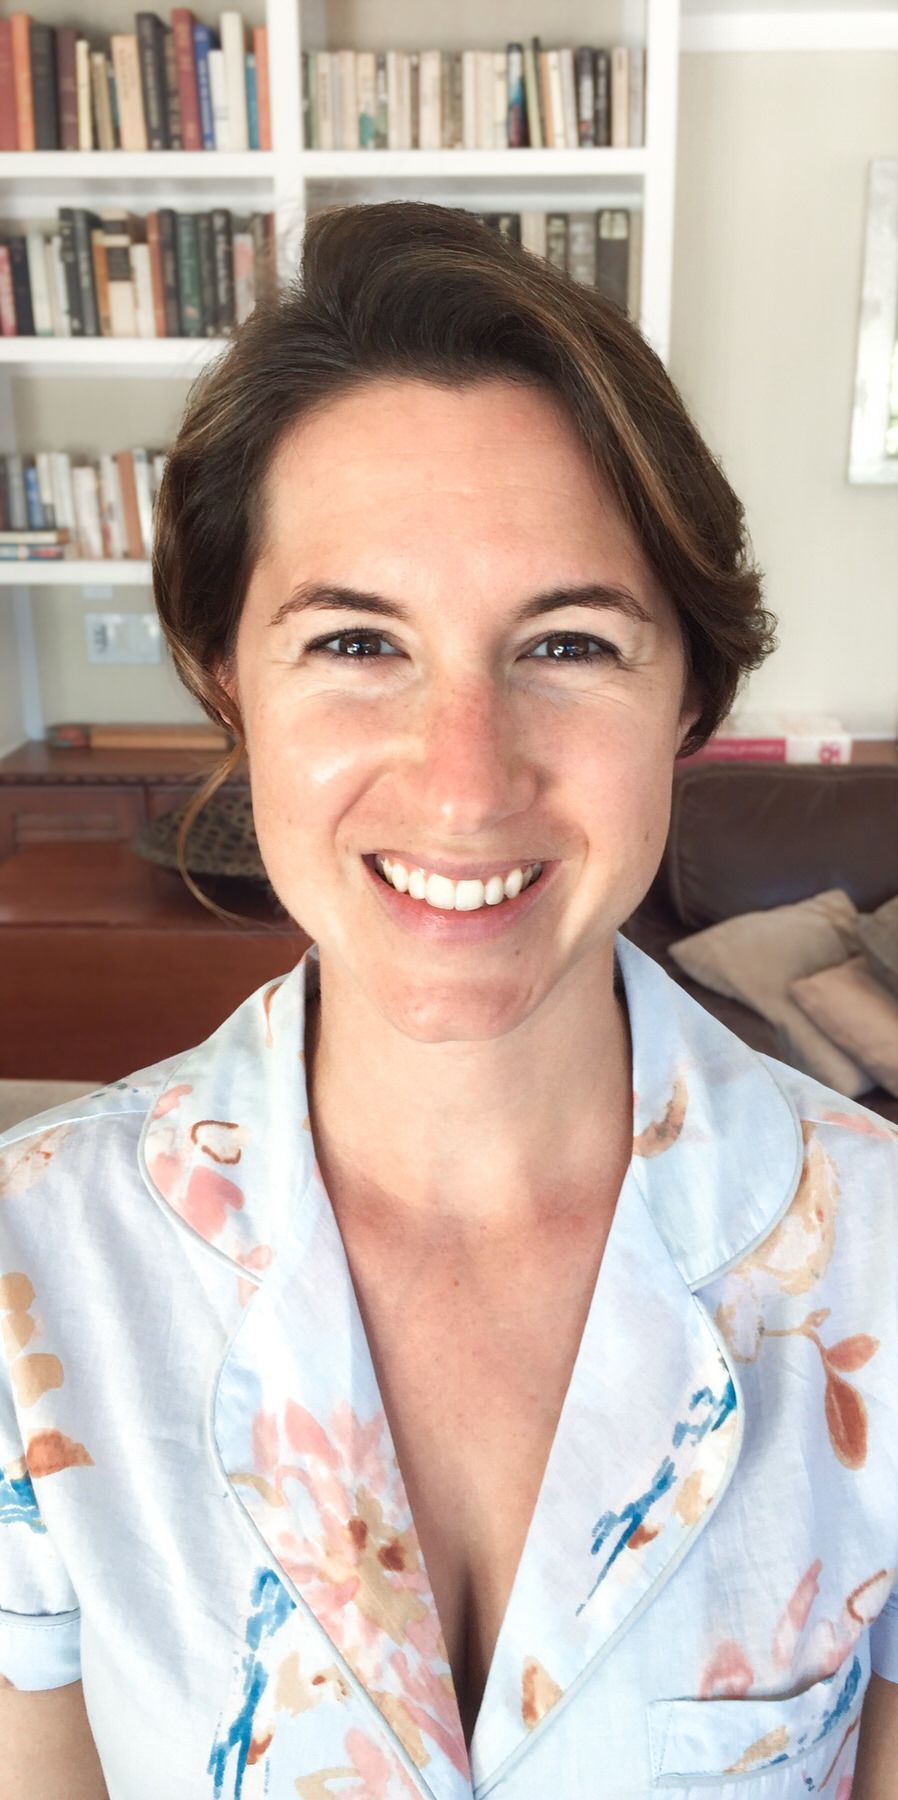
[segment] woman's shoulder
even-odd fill
[[[863,1099],[851,1099],[808,1074],[764,1053],[756,1052],[757,1059],[773,1077],[796,1110],[806,1138],[813,1131],[833,1146],[869,1165],[870,1156],[875,1156],[898,1177],[898,1124],[863,1104]]]
[[[0,1201],[12,1200],[59,1173],[74,1160],[95,1151],[106,1157],[136,1144],[145,1121],[182,1058],[178,1054],[89,1091],[67,1098],[61,1103],[18,1120],[0,1133]]]

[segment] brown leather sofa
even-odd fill
[[[742,913],[792,903],[831,888],[843,888],[862,912],[871,912],[898,893],[898,766],[880,765],[689,764],[688,759],[676,766],[670,832],[661,866],[646,899],[623,928],[624,934],[659,962],[685,990],[752,1047],[787,1062],[788,1056],[775,1028],[752,1008],[718,994],[686,977],[667,952],[671,943],[707,926]],[[859,1097],[863,1105],[898,1123],[898,1100],[879,1086]]]

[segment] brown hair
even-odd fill
[[[762,604],[762,573],[751,558],[742,505],[696,427],[659,357],[617,304],[491,231],[468,211],[429,203],[392,201],[327,208],[306,222],[300,272],[286,287],[264,294],[220,358],[194,382],[156,499],[152,567],[155,604],[180,677],[210,715],[234,732],[234,749],[191,806],[181,838],[206,799],[235,768],[244,749],[241,722],[215,674],[230,661],[248,583],[266,540],[266,477],[283,435],[312,411],[356,385],[378,378],[416,378],[453,386],[494,376],[544,384],[562,401],[679,616],[686,661],[702,711],[682,750],[699,749],[730,709],[742,680],[775,646],[775,620]]]

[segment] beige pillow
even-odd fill
[[[880,906],[872,915],[859,915],[858,924],[859,943],[873,974],[898,998],[898,896]]]
[[[856,956],[839,965],[789,983],[789,994],[815,1024],[851,1056],[859,1059],[891,1095],[898,1097],[898,1001],[872,974],[863,956]]]
[[[872,1075],[828,1038],[788,993],[790,982],[844,962],[858,951],[856,908],[848,895],[836,888],[794,904],[744,914],[699,931],[669,946],[672,958],[693,979],[726,996],[740,1000],[766,1017],[776,1028],[783,1047],[782,1059],[852,1099],[875,1085]]]

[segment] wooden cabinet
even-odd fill
[[[151,865],[129,843],[141,823],[184,804],[211,765],[185,753],[55,751],[31,743],[0,762],[0,969],[4,1022],[0,1046],[0,1078],[98,1082],[114,1079],[201,1041],[253,990],[292,967],[308,946],[309,938],[272,906],[264,888],[249,882],[216,891],[220,900],[246,920],[239,926],[220,920],[197,902],[176,872]]]

